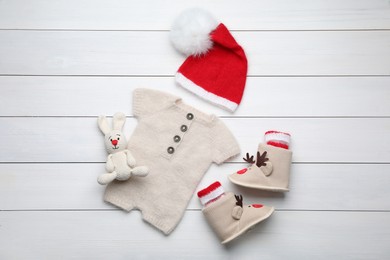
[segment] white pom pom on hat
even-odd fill
[[[174,23],[170,34],[170,38],[173,45],[177,50],[187,55],[187,58],[178,70],[175,76],[176,82],[182,87],[204,99],[233,113],[240,103],[242,98],[245,86],[247,73],[247,61],[245,53],[242,47],[237,43],[232,35],[225,25],[216,21],[209,13],[201,9],[189,9],[178,16]]]
[[[213,18],[211,14],[206,11],[202,9],[196,8],[192,8],[194,9],[189,9],[181,13],[176,19],[173,24],[170,34],[170,38],[173,45],[176,49],[187,56],[194,55],[196,56],[204,54],[212,47],[213,43],[210,36],[210,32],[212,32],[217,27],[219,23]]]

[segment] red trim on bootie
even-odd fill
[[[204,189],[201,190],[197,193],[198,197],[202,197],[208,194],[218,188],[222,186],[221,185],[219,181],[217,181],[213,183]]]

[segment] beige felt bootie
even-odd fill
[[[240,170],[228,177],[234,183],[241,186],[258,189],[282,192],[289,191],[289,185],[290,171],[292,156],[292,152],[288,150],[290,141],[290,134],[276,131],[268,131],[265,135],[266,144],[259,144],[256,160],[254,160],[254,156],[249,156],[248,152],[245,159],[243,158],[245,161],[252,164],[250,167]]]
[[[222,244],[227,243],[240,236],[260,222],[266,219],[274,212],[274,208],[258,204],[244,205],[242,196],[237,196],[230,192],[224,193],[223,189],[219,182],[216,182],[198,193],[198,195],[201,201],[205,206],[202,211],[207,221],[220,239]]]

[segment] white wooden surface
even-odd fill
[[[0,153],[0,259],[300,259],[390,259],[390,2],[386,0],[307,0],[291,1],[235,0],[199,1],[67,0],[0,0],[0,134],[2,138]],[[212,181],[219,180],[225,188],[244,195],[246,202],[258,202],[275,206],[277,211],[270,219],[228,246],[221,246],[203,217],[198,199],[194,195],[178,228],[168,238],[143,221],[139,212],[126,213],[102,202],[103,188],[95,180],[104,169],[105,153],[101,135],[96,125],[96,116],[123,111],[129,116],[125,131],[130,135],[136,124],[131,111],[131,92],[139,86],[165,90],[180,96],[187,102],[203,110],[220,116],[238,139],[243,152],[254,152],[265,130],[278,129],[290,132],[293,138],[292,148],[294,152],[291,176],[291,191],[286,194],[263,192],[240,188],[230,183],[226,177],[230,173],[245,166],[239,157],[221,166],[212,166],[198,186],[203,187]],[[167,36],[171,22],[180,11],[193,6],[204,7],[226,24],[248,53],[249,75],[243,101],[236,113],[230,114],[206,103],[180,88],[174,83],[173,74],[185,59],[170,46]]]

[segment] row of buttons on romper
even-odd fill
[[[181,137],[179,135],[175,135],[173,139],[175,143],[177,143],[181,141]],[[182,125],[180,128],[181,132],[185,133],[188,129],[187,125]],[[172,147],[168,147],[167,151],[169,155],[170,154],[173,154],[175,151],[176,150]],[[187,119],[189,120],[193,120],[194,116],[192,113],[188,113],[186,116]]]

